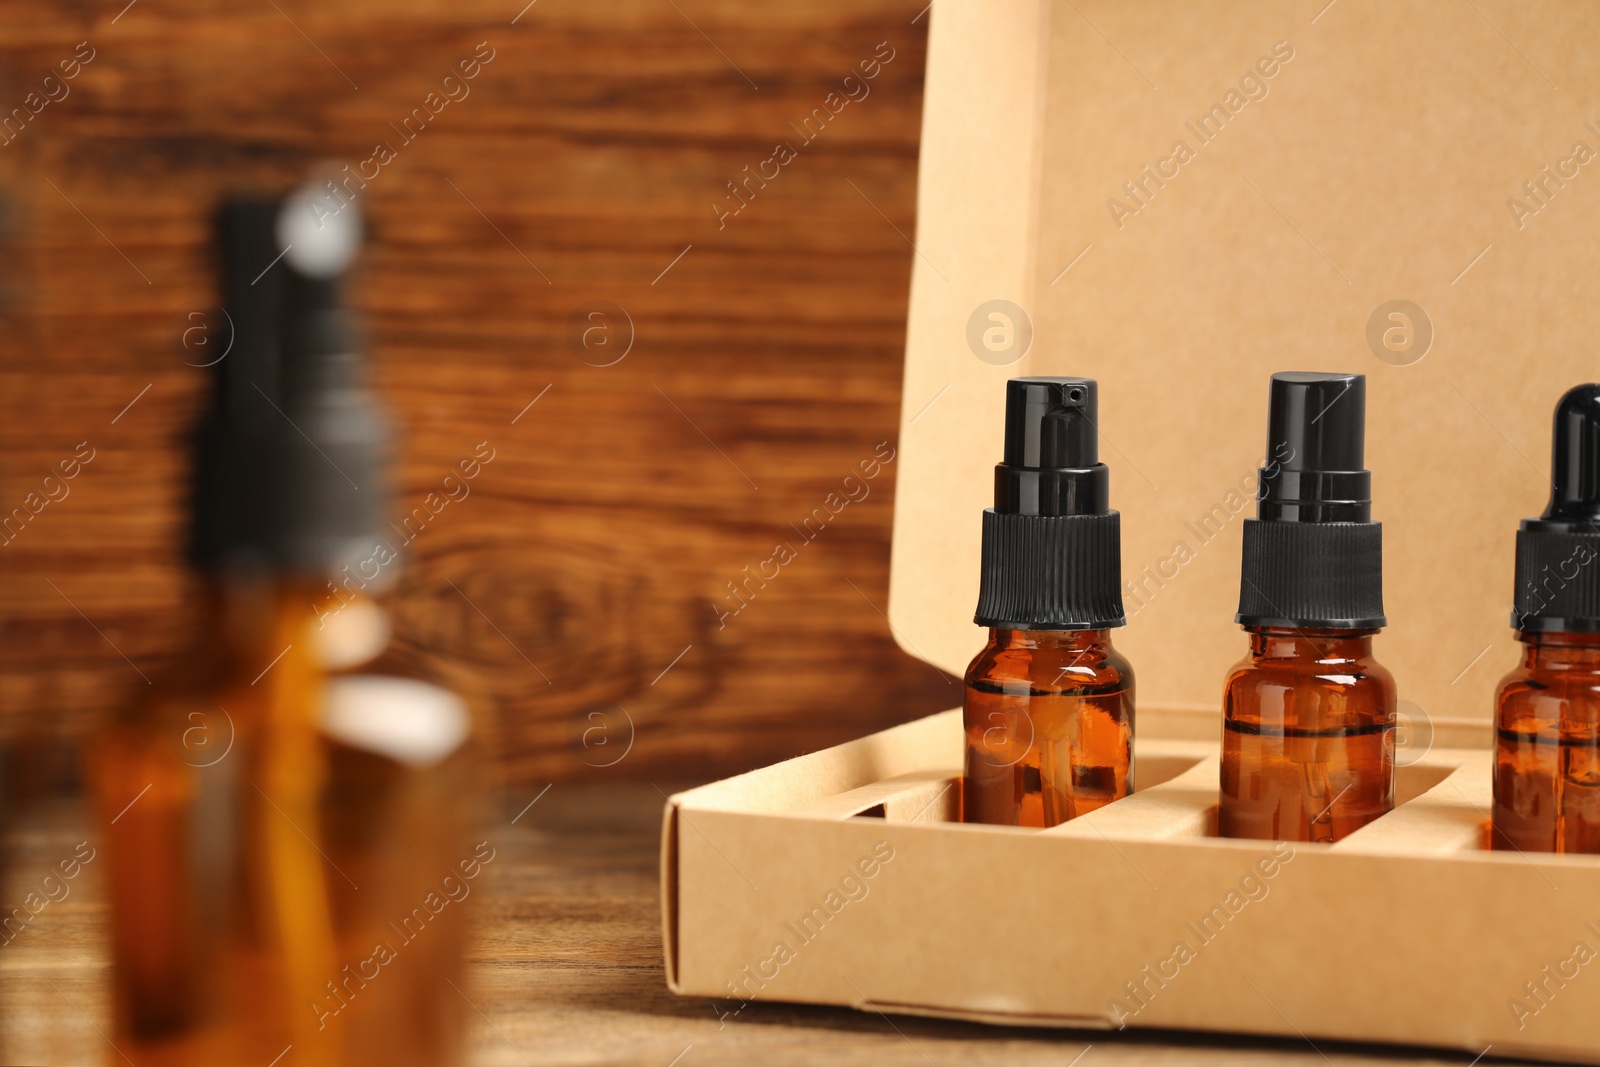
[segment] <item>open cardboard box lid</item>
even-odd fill
[[[1124,580],[1143,586],[1115,640],[1137,669],[1139,707],[1217,710],[1223,676],[1246,648],[1236,624],[1242,518],[1254,515],[1254,476],[1266,450],[1267,376],[1281,369],[1356,371],[1368,375],[1367,460],[1385,541],[1387,628],[1377,647],[1405,699],[1432,717],[1489,719],[1495,682],[1516,659],[1510,625],[1516,524],[1543,511],[1549,493],[1550,413],[1567,387],[1599,378],[1594,340],[1600,320],[1600,161],[1578,164],[1600,152],[1600,110],[1588,106],[1600,81],[1600,9],[1564,2],[1447,4],[1364,0],[1173,5],[1152,0],[941,0],[932,8],[891,575],[890,623],[905,650],[959,676],[984,639],[971,621],[978,590],[980,526],[1001,448],[1004,379],[1023,374],[1083,374],[1100,381],[1102,449],[1122,523]],[[1006,367],[983,361],[968,344],[969,317],[996,298],[1025,308],[1035,332],[1025,358]],[[1424,356],[1420,319],[1410,347],[1378,358],[1366,336],[1374,311],[1393,299],[1413,301],[1432,325]],[[1227,121],[1200,127],[1215,104]],[[1543,182],[1542,207],[1523,186]]]

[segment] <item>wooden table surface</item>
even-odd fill
[[[504,1067],[617,1064],[633,1067],[698,1067],[709,1064],[902,1064],[913,1067],[987,1061],[1019,1065],[1350,1063],[1467,1064],[1471,1057],[1335,1044],[992,1027],[824,1008],[758,1004],[721,1023],[707,999],[674,997],[666,988],[661,955],[657,857],[662,799],[681,785],[666,783],[555,784],[512,825],[510,818],[536,794],[512,798],[489,836],[498,851],[498,882],[486,886],[475,977],[466,992],[481,1018],[473,1037],[475,1066]],[[0,954],[4,1064],[121,1064],[107,1040],[106,961],[101,941],[105,921],[93,862],[66,898],[49,905]],[[22,898],[31,880],[84,836],[81,810],[68,806],[28,822],[31,829],[17,843],[6,900]]]

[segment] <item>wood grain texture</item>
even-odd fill
[[[938,1065],[989,1062],[1042,1067],[1243,1064],[1464,1064],[1465,1057],[1381,1047],[1166,1034],[1093,1032],[995,1027],[837,1009],[754,1003],[731,1015],[736,1004],[675,997],[666,988],[661,956],[657,867],[661,795],[648,784],[558,783],[512,827],[512,807],[487,834],[498,853],[479,899],[479,933],[470,980],[463,993],[477,1010],[472,1061],[478,1067],[559,1067],[600,1064],[652,1067],[753,1064]],[[123,1063],[95,1029],[107,1029],[108,998],[100,867],[91,861],[65,898],[46,907],[0,955],[0,998],[9,1008],[0,1022],[0,1054],[9,1063]],[[68,807],[32,817],[15,853],[5,900],[13,903],[85,835],[80,813]]]
[[[385,141],[396,153],[360,193],[370,237],[358,288],[374,373],[403,430],[394,509],[407,513],[483,440],[496,452],[467,497],[439,514],[409,548],[396,608],[406,634],[472,666],[498,706],[494,740],[503,782],[735,771],[840,741],[958,702],[958,687],[895,648],[884,616],[893,462],[803,546],[793,530],[896,434],[909,272],[925,27],[917,0],[837,0],[791,7],[736,0],[569,0],[376,3],[67,3],[46,7],[0,0],[0,118],[23,106],[82,41],[94,55],[35,115],[0,133],[7,224],[0,388],[0,514],[9,514],[82,441],[95,458],[0,551],[0,693],[5,711],[73,740],[172,652],[181,613],[185,437],[205,383],[195,326],[219,331],[207,225],[212,205],[227,190],[287,188],[320,161],[356,166]],[[578,358],[571,338],[574,311],[594,300],[624,308],[633,336],[625,360],[604,368]],[[409,142],[397,130],[464,58],[494,54]],[[863,61],[893,53],[874,79],[807,141],[803,124]],[[786,540],[798,555],[728,618],[729,590]],[[796,150],[774,179],[747,184],[741,211],[727,186],[770,158],[778,141]]]

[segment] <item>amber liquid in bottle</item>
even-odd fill
[[[1525,646],[1521,665],[1501,679],[1497,692],[1497,738],[1494,788],[1492,848],[1543,852],[1600,853],[1600,633],[1522,633],[1518,636]]]
[[[195,644],[175,666],[124,708],[90,753],[91,782],[106,847],[113,947],[113,1007],[115,1044],[138,1064],[239,1063],[264,1053],[270,1058],[292,1043],[305,1064],[345,1063],[334,1035],[320,1034],[307,1005],[337,966],[326,881],[335,875],[316,845],[321,838],[319,804],[325,769],[316,723],[319,684],[308,591],[263,580],[218,580],[205,591]]]
[[[266,1062],[292,1044],[297,1062],[329,1067],[445,1067],[463,1062],[467,1007],[449,983],[463,988],[468,917],[495,849],[474,839],[477,758],[473,717],[456,693],[424,681],[405,649],[385,648],[388,624],[370,601],[347,606],[335,619],[318,618],[317,591],[301,583],[281,588],[262,582],[213,585],[196,647],[121,714],[90,758],[97,803],[107,845],[114,948],[114,1041],[136,1063],[167,1067]],[[328,663],[364,624],[383,626],[358,662]]]
[[[1393,808],[1396,690],[1392,675],[1372,657],[1371,631],[1329,631],[1252,628],[1250,654],[1231,670],[1225,686],[1219,832],[1225,837],[1333,843]]]
[[[962,803],[963,821],[1039,828],[1056,825],[1130,794],[1133,778],[1134,677],[1128,662],[1112,646],[1108,630],[1062,631],[991,629],[988,643],[971,664],[965,676],[964,722],[966,742]]]
[[[453,1067],[464,1062],[470,1007],[463,996],[470,921],[497,850],[479,834],[482,755],[478,748],[479,703],[461,672],[399,635],[390,640],[388,618],[376,603],[363,597],[321,616],[319,630],[331,667],[323,723],[328,774],[320,806],[326,852],[344,874],[329,881],[339,963],[310,1008],[321,1026],[342,1032],[346,1064],[376,1067]]]

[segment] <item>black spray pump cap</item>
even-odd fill
[[[240,197],[226,201],[217,212],[215,224],[223,303],[219,313],[191,323],[185,345],[186,362],[205,367],[212,380],[211,401],[194,432],[191,490],[190,559],[204,570],[263,565],[267,551],[265,539],[270,507],[262,488],[269,471],[270,436],[281,416],[275,411],[280,350],[278,333],[282,275],[264,269],[277,258],[276,225],[280,203],[276,198]]]
[[[343,281],[361,243],[361,222],[355,205],[312,185],[286,199],[277,218],[277,235],[283,255],[281,416],[276,438],[279,463],[279,510],[271,529],[273,553],[286,570],[311,575],[332,574],[348,564],[368,578],[381,543],[389,500],[386,481],[390,427],[384,410],[365,380],[352,313],[345,305]]]
[[[1098,459],[1098,420],[1097,382],[1084,378],[1015,378],[1007,381],[1004,460],[996,467],[994,505],[998,513],[1048,515],[1105,514],[1109,509],[1109,471]]]
[[[1600,384],[1585,384],[1570,389],[1559,401],[1554,412],[1551,477],[1552,495],[1541,518],[1524,520],[1518,532],[1513,627],[1526,632],[1600,633],[1600,508]]]
[[[1258,516],[1244,521],[1240,600],[1236,621],[1247,626],[1303,629],[1370,630],[1383,627],[1381,524],[1371,521],[1371,475],[1364,465],[1366,380],[1364,375],[1314,372],[1279,372],[1270,381],[1267,453],[1258,477]]]
[[[994,471],[994,507],[984,513],[980,591],[976,623],[994,628],[1052,630],[1104,629],[1125,624],[1120,587],[1120,516],[1109,508],[1109,471],[1098,459],[1097,383],[1093,379],[1068,377],[1011,378],[1007,383],[1003,460]]]
[[[1299,522],[1361,522],[1370,521],[1371,475],[1364,467],[1365,375],[1282,371],[1271,376],[1267,457],[1259,476],[1258,519]]]

